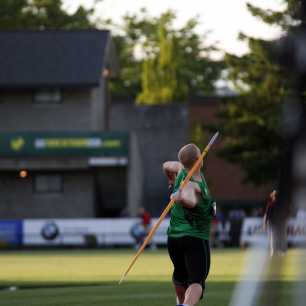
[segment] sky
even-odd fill
[[[166,10],[171,9],[175,11],[177,15],[177,26],[183,25],[188,19],[198,15],[200,23],[198,30],[199,33],[204,33],[209,30],[211,32],[208,38],[208,42],[213,44],[225,51],[239,55],[245,53],[248,49],[246,43],[242,42],[237,39],[238,33],[242,31],[245,34],[266,39],[271,39],[281,35],[280,28],[268,26],[252,16],[247,10],[246,3],[249,2],[262,8],[279,10],[283,8],[283,0],[185,0],[103,0],[97,4],[95,13],[97,17],[106,18],[110,18],[119,24],[123,15],[127,13],[137,13],[141,8],[145,7],[151,16],[157,16]],[[95,0],[64,0],[64,7],[69,11],[73,12],[80,3],[86,7],[91,7]]]

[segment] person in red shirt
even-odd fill
[[[141,246],[145,238],[149,232],[151,227],[151,214],[147,211],[146,211],[144,207],[140,207],[138,211],[138,215],[139,221],[136,222],[132,227],[130,231],[131,234],[135,241],[135,243],[134,248],[137,249]],[[149,246],[152,248],[155,248],[153,241]]]
[[[144,207],[140,207],[139,210],[139,217],[141,218],[143,227],[144,227],[145,231],[148,231],[149,227],[150,229],[151,220],[151,216],[149,212],[144,209]]]

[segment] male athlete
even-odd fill
[[[208,275],[210,267],[210,253],[209,240],[212,217],[214,213],[214,203],[211,197],[201,170],[202,165],[200,165],[185,188],[179,192],[179,186],[186,176],[201,154],[199,148],[193,144],[187,144],[180,149],[178,155],[179,162],[173,161],[168,161],[163,164],[163,169],[169,180],[169,185],[173,185],[173,192],[171,196],[175,198],[175,204],[171,212],[170,224],[168,230],[168,252],[174,267],[173,278],[173,283],[175,287],[177,305],[186,306],[192,306],[196,305],[203,295],[205,287],[205,281]]]

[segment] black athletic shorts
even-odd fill
[[[210,267],[210,252],[209,241],[194,237],[188,236],[178,238],[168,237],[168,252],[174,267],[173,278],[173,282],[175,285],[179,285],[187,287],[193,283],[197,283],[201,284],[204,292],[205,286],[205,281],[208,275]]]

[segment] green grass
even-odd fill
[[[171,283],[171,273],[172,267],[167,255],[166,251],[147,251],[141,256],[123,284],[118,286],[118,280],[134,254],[134,251],[120,250],[68,250],[62,251],[0,251],[0,306],[73,306],[93,305],[106,306],[152,306],[175,305],[173,289]],[[220,306],[228,305],[235,285],[241,276],[252,282],[253,275],[244,275],[243,268],[248,252],[241,250],[212,250],[212,265],[204,299],[199,305]],[[288,254],[284,259],[284,267],[281,272],[276,272],[271,268],[265,282],[265,288],[269,288],[269,295],[275,292],[282,302],[274,305],[290,305],[294,287],[297,283],[298,273],[295,263],[299,260],[302,250],[290,250]],[[301,264],[306,268],[306,259],[304,255]],[[268,300],[264,293],[261,299]],[[10,290],[11,288],[16,286],[17,290]],[[259,266],[261,262],[253,263]]]

